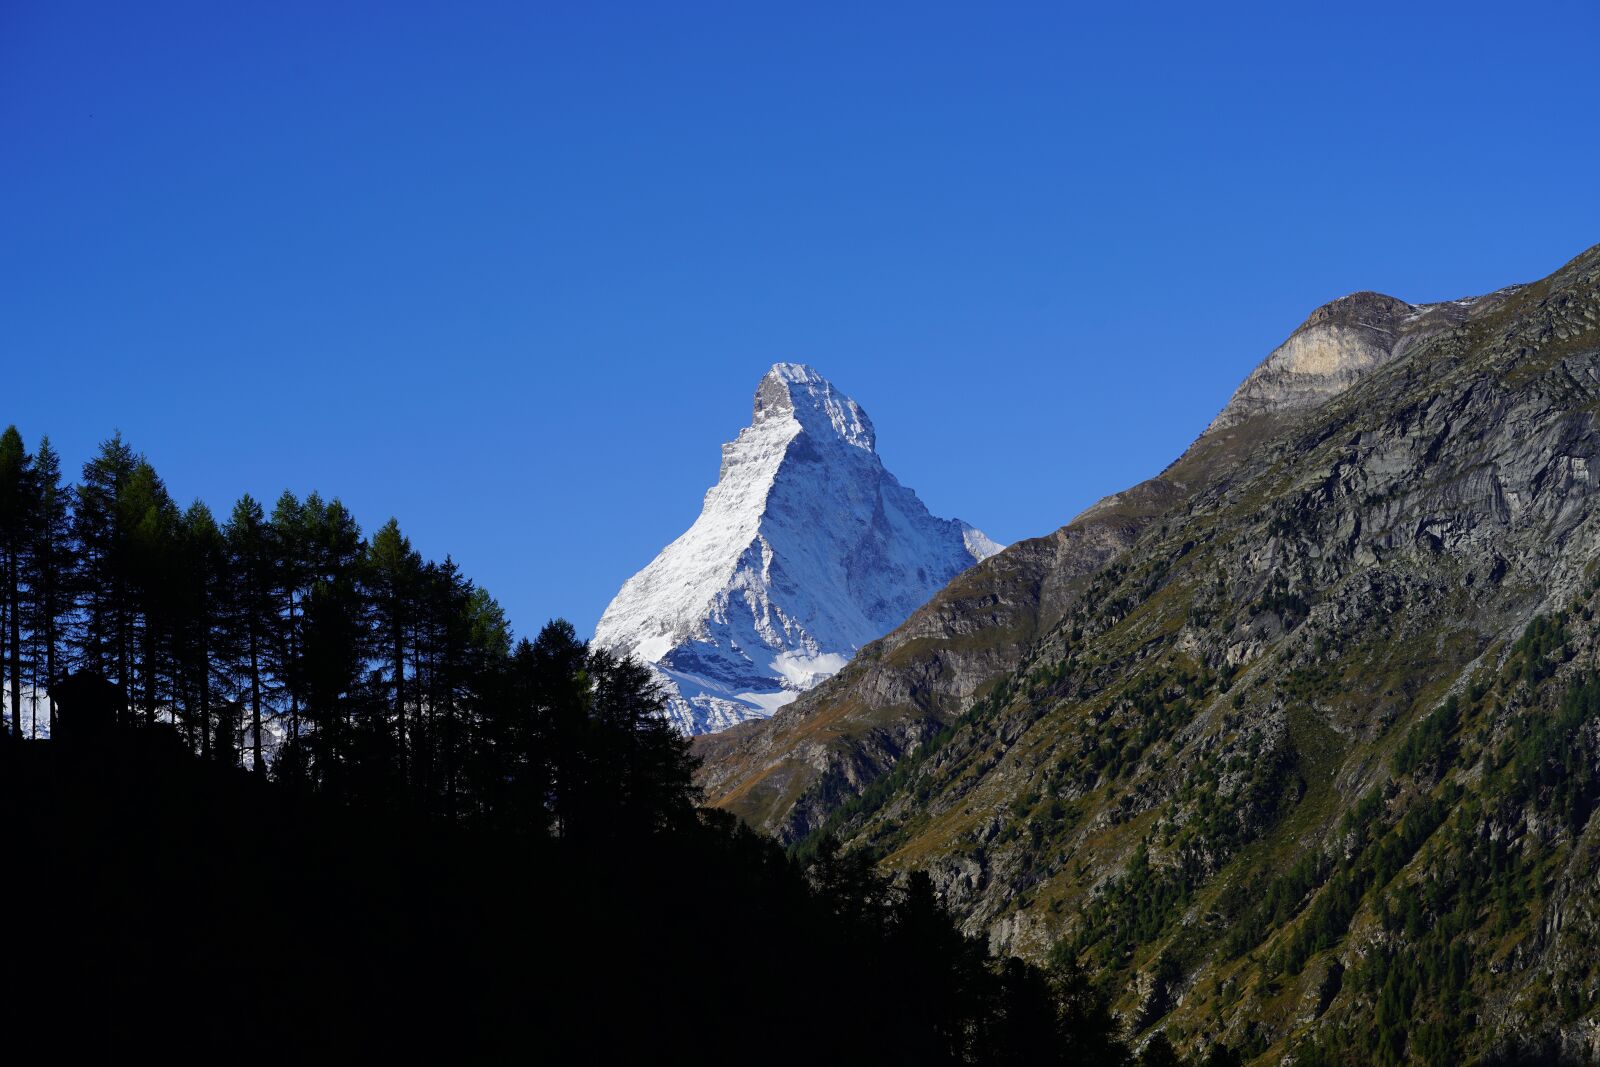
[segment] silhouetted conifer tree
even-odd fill
[[[117,500],[118,525],[127,532],[127,560],[128,617],[131,634],[123,647],[122,669],[133,685],[129,695],[135,695],[147,726],[156,722],[158,708],[171,705],[175,614],[174,579],[178,568],[177,549],[178,510],[150,462],[140,457],[125,481]]]
[[[409,782],[407,723],[407,668],[409,639],[416,633],[413,612],[422,594],[422,560],[408,539],[401,533],[397,520],[392,518],[374,534],[368,549],[366,579],[372,600],[375,639],[382,651],[388,673],[386,683],[390,695],[399,777]]]
[[[79,577],[81,598],[78,637],[79,658],[84,667],[116,683],[122,691],[125,706],[131,692],[130,665],[132,657],[132,610],[129,588],[129,537],[118,502],[135,466],[137,458],[118,433],[102,444],[97,455],[85,464],[76,496],[72,528],[81,564]]]
[[[277,605],[272,627],[273,639],[270,646],[272,656],[270,668],[285,696],[288,738],[295,746],[297,759],[300,754],[300,719],[305,687],[302,657],[304,622],[304,605],[310,590],[310,537],[302,504],[294,494],[286,490],[275,504],[269,524],[273,563],[273,590]]]
[[[226,622],[233,614],[230,603],[233,587],[228,579],[226,542],[210,510],[198,500],[181,516],[178,533],[177,571],[174,576],[175,691],[192,744],[197,744],[203,755],[210,755],[213,739],[225,735],[228,754],[237,750],[233,741],[238,724],[230,720],[238,707],[227,699],[217,700],[214,686],[227,659],[225,655]],[[219,721],[215,716],[220,712],[230,721]]]
[[[32,498],[32,462],[17,428],[13,424],[0,433],[0,619],[4,645],[4,662],[8,688],[11,728],[13,737],[21,737],[21,683],[24,662],[21,633],[21,623],[24,607],[22,592],[25,554],[31,542]]]
[[[227,559],[228,609],[223,621],[223,644],[231,669],[229,673],[238,681],[249,716],[249,743],[252,771],[264,774],[266,767],[262,733],[269,699],[268,676],[269,649],[275,647],[274,637],[279,619],[275,594],[276,569],[273,540],[261,505],[247,494],[236,503],[224,531]]]
[[[34,644],[34,689],[36,701],[41,691],[46,693],[64,676],[63,641],[72,606],[71,593],[77,572],[75,551],[71,536],[70,510],[71,492],[61,484],[60,458],[47,437],[42,437],[35,458],[31,507],[33,514],[31,550],[28,554],[26,578],[31,609],[29,622]],[[49,696],[49,728],[53,736],[56,725],[55,699]]]

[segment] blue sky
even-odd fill
[[[1005,542],[1050,531],[1098,497],[1154,474],[1182,450],[1254,364],[1320,302],[1368,287],[1418,302],[1476,293],[1543,275],[1600,238],[1600,6],[1592,2],[1290,5],[668,4],[82,4],[9,0],[0,14],[0,419],[52,437],[74,468],[116,427],[149,456],[182,502],[200,496],[222,513],[243,490],[271,500],[285,487],[342,496],[369,530],[394,513],[425,554],[453,556],[506,605],[521,632],[561,614],[587,630],[621,581],[691,522],[765,367],[778,359],[811,362],[869,410],[888,466],[939,514],[962,516]]]

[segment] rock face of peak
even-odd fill
[[[864,410],[852,399],[838,392],[833,385],[808,365],[779,362],[762,379],[756,391],[752,423],[757,425],[770,420],[790,420],[802,430],[824,439],[835,438],[844,444],[871,452],[875,450],[875,432]]]
[[[693,526],[625,584],[600,619],[594,638],[603,646],[636,656],[658,668],[669,690],[671,716],[687,734],[707,733],[769,714],[840,669],[861,646],[893,629],[955,575],[1001,548],[965,522],[937,518],[886,470],[875,451],[875,433],[865,410],[807,365],[779,363],[764,376],[757,387],[751,424],[723,447],[720,474]]]
[[[1436,304],[1415,305],[1376,292],[1358,292],[1335,300],[1317,309],[1243,381],[1207,432],[1230,428],[1259,415],[1308,410],[1347,390],[1362,378],[1405,354],[1427,338],[1467,320],[1471,308],[1485,298],[1475,298]]]

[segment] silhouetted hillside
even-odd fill
[[[693,1061],[998,1062],[1008,1050],[1048,1058],[1094,1047],[1092,1063],[1121,1058],[1103,1013],[1083,984],[1013,963],[999,968],[951,929],[924,882],[893,891],[862,865],[824,861],[805,878],[772,844],[723,821],[581,844],[497,830],[472,831],[424,817],[353,807],[194,758],[171,731],[159,726],[112,733],[96,741],[0,744],[0,803],[11,818],[5,849],[14,887],[16,1009],[61,1052],[78,1045],[265,1053],[277,1057],[422,1054],[582,1063],[687,1056]],[[659,902],[713,892],[728,903],[726,919],[710,927]]]

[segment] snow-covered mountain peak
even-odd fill
[[[875,435],[870,419],[854,400],[838,392],[832,384],[807,364],[777,363],[763,377],[757,388],[754,405],[753,427],[774,420],[793,420],[801,430],[826,438],[837,438],[846,444],[872,452],[875,447]]]
[[[963,522],[936,518],[882,466],[871,421],[857,403],[808,365],[779,362],[758,383],[751,423],[723,447],[720,473],[693,525],[625,584],[599,620],[595,641],[655,664],[672,693],[672,714],[686,732],[705,732],[767,714],[838,670],[860,646],[894,628],[955,574],[1002,547]]]

